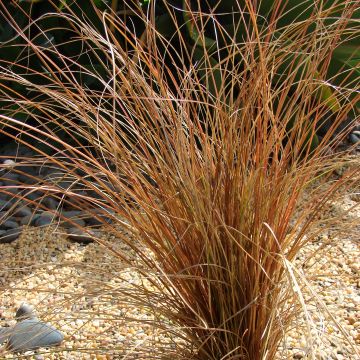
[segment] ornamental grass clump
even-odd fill
[[[252,1],[236,2],[230,16],[234,22],[232,27],[243,31],[241,41],[223,25],[214,5],[204,10],[199,3],[192,5],[185,1],[183,8],[162,4],[176,27],[172,37],[164,36],[157,27],[154,1],[150,3],[146,11],[130,2],[126,10],[116,17],[110,12],[99,13],[103,28],[99,30],[64,3],[65,12],[44,14],[46,19],[61,18],[73,32],[73,41],[81,44],[81,53],[71,56],[65,54],[63,44],[38,45],[29,38],[29,29],[38,29],[39,19],[24,29],[17,27],[6,7],[2,6],[1,11],[16,29],[24,45],[23,58],[12,64],[1,63],[1,100],[19,106],[21,112],[30,116],[31,122],[23,123],[14,117],[2,115],[0,120],[7,125],[0,130],[39,151],[39,167],[48,162],[54,164],[85,192],[60,188],[56,183],[18,184],[24,194],[34,189],[42,189],[65,205],[71,202],[74,207],[91,212],[101,221],[100,213],[110,215],[115,223],[103,225],[117,240],[110,241],[96,240],[139,273],[150,287],[138,284],[119,295],[119,301],[140,306],[154,315],[153,325],[176,338],[175,348],[160,344],[154,358],[208,359],[274,359],[281,340],[304,304],[301,294],[301,276],[292,265],[299,251],[315,236],[312,228],[324,207],[343,190],[359,184],[358,160],[334,150],[347,133],[336,133],[339,124],[350,114],[356,122],[356,106],[359,100],[358,84],[347,80],[356,68],[344,72],[342,83],[333,86],[327,72],[336,46],[359,34],[359,24],[351,19],[356,7],[355,1],[344,1],[329,8],[313,7],[309,19],[278,27],[277,20],[283,16],[280,1],[267,20],[267,26],[259,25],[257,9]],[[347,163],[350,169],[328,186],[324,186],[334,169]],[[138,256],[138,262],[115,246],[119,242],[125,242]],[[326,121],[332,123],[323,139],[316,136],[316,131]],[[41,70],[29,68],[23,59],[36,57]],[[304,190],[311,192],[299,213],[294,216]],[[148,350],[145,344],[133,350],[139,358],[145,358]],[[27,97],[6,86],[11,83],[27,89]],[[140,22],[146,25],[143,34],[137,34],[136,27]],[[132,234],[131,240],[120,232],[118,224]],[[185,36],[185,26],[189,26],[195,39]],[[85,56],[97,66],[83,66]],[[210,31],[215,43],[205,36]],[[185,24],[179,24],[179,17],[185,19]],[[55,27],[48,32],[62,31]],[[47,146],[37,148],[36,142]]]

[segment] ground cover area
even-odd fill
[[[15,325],[14,315],[18,307],[24,302],[34,306],[40,319],[52,324],[64,334],[65,338],[61,346],[51,350],[42,349],[36,353],[31,352],[20,355],[32,359],[121,359],[127,352],[127,358],[138,358],[137,349],[142,346],[163,342],[168,343],[169,349],[177,343],[167,334],[154,329],[151,325],[152,315],[143,309],[123,304],[118,289],[128,287],[141,280],[132,269],[123,265],[121,261],[96,242],[85,245],[70,241],[61,227],[52,226],[48,227],[27,227],[16,241],[0,245],[0,270],[1,292],[0,297],[1,327]],[[323,233],[303,250],[296,261],[297,270],[306,273],[309,284],[302,289],[307,306],[306,310],[287,332],[278,354],[278,359],[308,359],[309,340],[316,349],[317,359],[356,359],[360,350],[360,266],[358,261],[360,257],[359,228],[335,236],[332,230]],[[353,206],[360,200],[352,189],[351,193],[330,207],[324,219]],[[1,351],[1,358],[8,359],[21,357],[7,351],[4,346]],[[103,233],[103,238],[111,241],[115,246],[124,249],[125,245]],[[320,247],[309,262],[303,263],[307,253],[316,251]],[[359,209],[348,212],[347,216],[358,218],[360,213]],[[312,329],[307,328],[306,317],[312,324]],[[340,325],[342,330],[333,323],[331,316]],[[321,303],[326,306],[331,315],[322,308]],[[149,352],[149,359],[154,356]],[[344,337],[345,333],[350,343]]]
[[[10,352],[5,341],[1,341],[0,358],[9,359],[25,358],[32,359],[145,359],[137,350],[145,347],[150,350],[146,359],[157,358],[156,347],[160,345],[168,348],[169,354],[178,346],[185,346],[180,340],[172,338],[170,332],[157,330],[152,324],[155,319],[150,310],[126,303],[123,295],[124,289],[130,294],[134,285],[141,284],[152,290],[134,269],[125,264],[113,253],[98,243],[89,241],[89,235],[74,236],[75,225],[62,220],[57,216],[59,204],[54,201],[54,205],[45,203],[54,213],[22,204],[21,211],[15,210],[15,215],[6,221],[17,223],[16,227],[2,230],[2,237],[12,231],[16,230],[8,243],[0,243],[0,331],[16,325],[15,312],[24,303],[32,305],[41,321],[51,324],[65,336],[60,347],[20,353]],[[351,189],[342,198],[330,204],[319,220],[320,231],[318,236],[303,249],[297,258],[295,268],[300,278],[305,274],[307,279],[299,283],[306,307],[295,323],[287,330],[278,352],[277,359],[310,359],[310,348],[315,349],[316,359],[357,359],[360,351],[360,247],[359,237],[360,229],[359,189]],[[99,228],[95,220],[82,211],[67,210],[62,215],[93,231],[103,240],[111,244],[114,250],[119,250],[129,254],[135,266],[138,260],[131,248],[112,235],[104,228]],[[320,228],[330,219],[343,220],[345,210],[347,220],[354,225],[339,233],[335,222],[323,232]],[[55,167],[48,166],[47,172],[41,175],[63,180],[65,176]],[[137,241],[113,219],[104,219],[133,242]],[[3,177],[6,186],[19,179],[11,170],[12,164]],[[2,202],[6,213],[14,200],[6,196]],[[29,169],[25,166],[25,182],[29,177]],[[335,179],[342,176],[341,172],[333,175]],[[34,156],[34,153],[26,153],[24,148],[25,156]],[[41,202],[51,199],[45,196]],[[300,204],[298,214],[302,213]]]

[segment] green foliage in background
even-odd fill
[[[84,71],[74,74],[78,79],[79,85],[96,89],[101,88],[101,84],[85,70],[90,68],[106,81],[106,69],[109,64],[82,48],[82,41],[76,37],[68,23],[60,18],[49,14],[56,11],[80,15],[86,7],[86,21],[94,25],[102,33],[104,26],[99,19],[98,12],[115,11],[125,21],[129,21],[129,31],[135,32],[139,38],[146,37],[146,29],[140,19],[150,13],[154,15],[155,26],[160,33],[176,47],[180,30],[189,52],[189,63],[201,69],[201,81],[214,96],[222,98],[225,104],[228,100],[227,94],[238,89],[231,89],[231,80],[221,78],[219,69],[228,55],[227,47],[234,42],[241,44],[246,37],[252,37],[255,42],[268,27],[274,28],[273,35],[284,44],[284,48],[293,41],[289,29],[290,24],[296,28],[303,26],[306,30],[305,36],[317,36],[323,30],[318,26],[308,27],[313,12],[321,10],[326,16],[326,25],[338,26],[339,18],[345,14],[343,2],[336,0],[323,1],[309,0],[304,1],[290,0],[285,2],[273,1],[261,1],[256,11],[258,15],[255,20],[249,16],[249,6],[254,6],[253,2],[244,0],[233,1],[227,0],[220,1],[216,0],[200,1],[178,0],[152,2],[148,0],[130,1],[132,8],[131,12],[124,1],[111,0],[76,1],[70,0],[48,1],[12,1],[8,8],[15,16],[16,23],[7,23],[4,14],[0,15],[0,58],[1,66],[10,67],[12,71],[22,71],[22,64],[40,73],[44,67],[30,54],[25,51],[24,40],[16,34],[18,29],[22,29],[31,40],[38,45],[56,50],[49,54],[49,61],[57,62],[56,48],[71,57],[83,66]],[[359,88],[360,56],[359,37],[349,38],[334,49],[330,63],[322,65],[327,68],[327,79],[318,78],[318,87],[313,95],[329,109],[329,113],[338,111],[342,101],[341,94],[336,89],[337,85],[346,81],[350,88]],[[298,53],[289,53],[281,59],[281,71],[274,75],[272,84],[274,88],[286,78],[293,77],[294,88],[290,90],[289,97],[296,91],[296,84],[307,67],[312,65],[311,59],[306,57],[306,49],[300,49]],[[0,106],[2,114],[24,121],[32,116],[18,104],[10,103],[8,94],[19,94],[27,99],[38,95],[27,91],[26,86],[20,86],[11,81],[2,80],[2,89],[0,95]],[[126,40],[126,35],[112,29],[120,44],[131,51],[132,47]],[[246,61],[239,52],[234,66],[242,70],[246,67]],[[355,11],[349,11],[347,16],[353,20],[352,27],[360,18],[360,8]],[[216,14],[216,19],[226,32],[218,32],[219,26],[212,20],[214,16],[206,18],[205,13]],[[46,80],[37,75],[26,74],[30,77],[37,76],[36,80],[40,85]],[[203,15],[196,18],[192,15],[197,11]],[[277,16],[281,2],[281,16]],[[258,53],[253,53],[254,58],[262,55]],[[247,33],[249,28],[254,30],[252,34]],[[266,39],[270,43],[275,39]],[[360,107],[357,103],[355,109]],[[322,8],[317,7],[320,3]]]

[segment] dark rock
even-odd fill
[[[34,155],[34,151],[30,148],[29,147],[22,144],[20,144],[14,141],[13,141],[6,143],[1,149],[1,153],[4,154],[10,158],[15,158],[16,161],[16,157],[24,157],[29,156],[31,151],[32,156]],[[9,161],[13,161],[12,159]]]
[[[3,233],[0,236],[0,244],[3,243],[10,243],[16,240],[20,235],[22,231],[22,227],[20,227],[16,228],[7,230]]]
[[[31,201],[37,202],[42,198],[44,197],[44,193],[39,191],[32,191],[25,194],[24,195],[25,198]]]
[[[64,338],[63,334],[54,327],[35,318],[33,319],[27,319],[19,322],[12,328],[11,333],[9,337],[8,343],[8,347],[11,351],[16,352],[22,352],[30,350],[39,349],[37,348],[56,346],[60,345]]]
[[[0,200],[5,200],[3,201],[7,200],[6,201],[10,199],[10,195],[3,192],[0,192]]]
[[[39,178],[35,177],[37,176],[33,174],[20,174],[19,177],[19,182],[31,185],[35,184],[39,182]]]
[[[61,225],[67,228],[74,227],[77,225],[80,227],[85,227],[86,225],[85,221],[83,219],[77,218],[71,218],[67,221],[62,221]]]
[[[12,199],[14,194],[15,195],[21,194],[23,189],[22,189],[18,187],[10,187],[5,190],[9,193],[10,193],[9,195],[10,199]]]
[[[52,179],[50,178],[54,178],[58,179],[64,177],[65,175],[64,169],[63,169],[54,163],[47,163],[46,165],[42,166],[37,170],[39,174],[40,175],[41,175],[45,178]]]
[[[349,141],[353,144],[358,144],[360,141],[360,137],[355,134],[356,133],[351,133],[349,136]]]
[[[37,215],[34,214],[30,214],[32,215],[28,215],[21,218],[20,223],[22,225],[31,225],[31,224],[33,221],[35,216]]]
[[[53,213],[44,211],[46,212],[44,212],[35,216],[31,224],[38,227],[41,227],[49,225],[53,222],[56,216]]]
[[[16,168],[18,171],[23,173],[32,175],[36,176],[36,167],[32,164],[29,162],[27,162],[24,160],[16,166]],[[21,174],[18,175],[21,176]]]
[[[61,213],[61,217],[64,218],[71,219],[69,218],[79,217],[83,217],[84,215],[84,213],[82,211],[78,210],[69,210],[67,211],[62,211]]]
[[[73,227],[69,229],[68,228],[67,234],[68,232],[68,238],[73,241],[83,243],[89,243],[94,241],[94,237],[98,237],[99,233],[93,230],[89,230],[85,231],[81,229]]]
[[[158,186],[155,180],[149,175],[145,172],[142,172],[142,174],[147,182],[152,186],[155,188],[158,188]]]
[[[87,194],[91,199],[98,200],[104,200],[105,197],[106,199],[106,195],[99,190],[97,191],[93,189],[87,189]]]
[[[53,198],[49,196],[47,196],[42,200],[42,204],[48,208],[49,210],[53,210],[57,209],[58,205],[59,205],[59,201],[58,201]]]
[[[97,211],[94,211],[94,214],[88,214],[88,216],[85,220],[87,225],[95,227],[99,227],[105,224],[111,224],[113,221],[109,216],[111,216],[111,213],[108,217],[103,211],[101,213]]]
[[[330,110],[328,113],[323,116],[323,120],[322,121],[318,121],[316,125],[317,129],[317,134],[324,137],[333,125],[334,121],[336,120],[334,115]],[[345,129],[350,127],[353,120],[351,116],[348,116],[340,122],[335,130],[334,129],[334,134],[338,134],[343,131],[347,131]]]
[[[23,217],[27,216],[32,215],[33,211],[26,205],[19,207],[14,213],[14,215],[21,217]]]
[[[61,217],[62,225],[65,227],[75,227],[77,223],[80,227],[85,227],[86,223],[85,222],[86,213],[79,210],[67,210],[69,211],[64,211],[61,213]]]
[[[6,200],[0,199],[0,211],[5,210],[9,210],[13,205],[13,201],[11,200]]]
[[[103,226],[104,222],[102,218],[89,217],[91,218],[86,218],[86,224],[90,226],[97,227]]]
[[[74,189],[73,188],[74,186],[78,186],[78,184],[73,176],[66,175],[63,171],[58,169],[54,169],[54,170],[48,173],[45,177],[46,182],[50,182],[52,184],[64,190]]]
[[[15,185],[19,183],[18,179],[20,174],[12,172],[9,173],[10,172],[6,173],[1,176],[2,180],[5,185]]]
[[[15,229],[19,227],[19,223],[13,218],[9,218],[0,224],[1,228],[6,229]]]

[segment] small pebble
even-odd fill
[[[11,159],[7,159],[3,161],[3,166],[5,166],[11,168],[15,166],[16,164],[16,162]]]
[[[18,309],[15,315],[15,319],[18,321],[20,321],[26,319],[31,319],[36,317],[35,314],[33,307],[31,305],[24,303]]]

